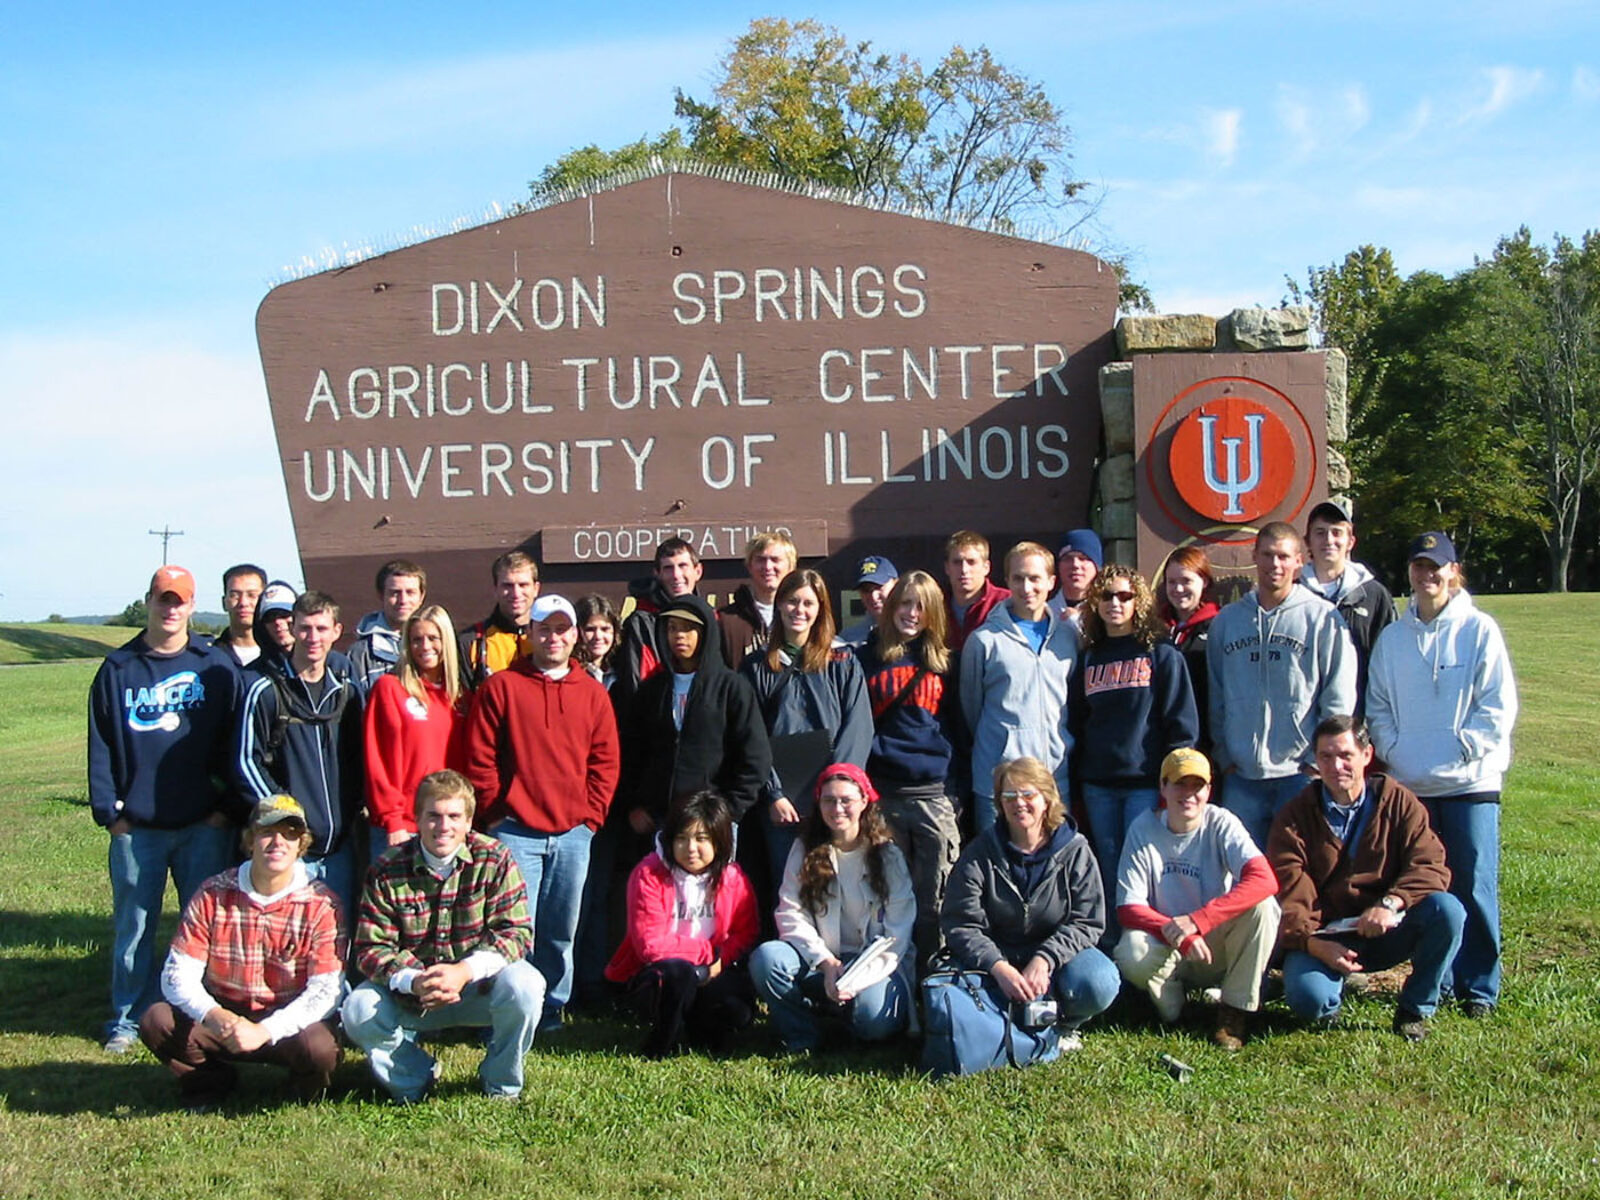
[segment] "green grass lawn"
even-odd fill
[[[0,665],[43,662],[101,657],[108,651],[128,641],[137,631],[128,627],[83,625],[63,623],[0,623]]]
[[[1483,605],[1505,625],[1524,701],[1504,814],[1505,1003],[1484,1023],[1442,1013],[1427,1043],[1411,1047],[1388,1033],[1391,997],[1352,999],[1352,1028],[1322,1034],[1296,1029],[1279,1005],[1268,1006],[1267,1032],[1234,1057],[1210,1049],[1206,1014],[1171,1032],[1121,1014],[1089,1030],[1083,1050],[1049,1066],[931,1085],[916,1072],[913,1046],[786,1060],[763,1030],[734,1059],[646,1062],[628,1053],[639,1034],[624,1024],[585,1020],[530,1055],[524,1100],[508,1106],[481,1099],[474,1086],[475,1046],[446,1046],[444,1087],[428,1105],[401,1110],[375,1100],[357,1054],[340,1069],[338,1098],[312,1107],[279,1106],[273,1073],[249,1070],[236,1103],[202,1118],[175,1112],[172,1082],[144,1051],[118,1061],[97,1049],[106,1001],[108,909],[103,837],[85,809],[83,721],[92,660],[0,671],[0,1197],[333,1197],[558,1196],[898,1196],[1273,1197],[1591,1197],[1600,1195],[1600,806],[1594,800],[1599,596],[1489,598]],[[1180,1085],[1157,1067],[1163,1051],[1193,1064],[1194,1078]]]

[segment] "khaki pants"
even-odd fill
[[[1114,959],[1127,982],[1148,992],[1164,1022],[1177,1020],[1188,987],[1220,986],[1223,1003],[1248,1012],[1259,1009],[1261,980],[1275,946],[1281,912],[1276,899],[1269,897],[1211,931],[1205,938],[1213,956],[1210,963],[1191,961],[1153,935],[1135,931],[1125,932],[1114,949]]]

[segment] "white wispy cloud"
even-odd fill
[[[1545,78],[1543,70],[1501,65],[1488,68],[1482,72],[1487,94],[1464,111],[1459,119],[1462,124],[1490,119],[1534,95],[1543,87]]]
[[[1235,161],[1239,147],[1242,110],[1235,108],[1220,110],[1208,110],[1202,116],[1201,126],[1207,155],[1220,166],[1231,166]]]
[[[1280,85],[1275,105],[1276,117],[1296,156],[1303,157],[1328,145],[1343,142],[1361,130],[1369,121],[1371,113],[1365,89],[1356,83],[1327,94],[1316,94],[1305,88],[1289,85]]]
[[[1600,73],[1586,66],[1580,65],[1574,69],[1571,84],[1572,91],[1575,97],[1584,102],[1592,102],[1600,100]]]

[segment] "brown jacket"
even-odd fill
[[[1333,835],[1322,810],[1322,785],[1315,781],[1286,804],[1275,819],[1268,839],[1267,856],[1280,884],[1280,945],[1287,950],[1303,950],[1307,939],[1328,923],[1360,915],[1390,893],[1400,898],[1408,909],[1431,893],[1447,890],[1451,879],[1442,843],[1429,825],[1426,811],[1413,793],[1385,775],[1368,775],[1367,785],[1375,797],[1374,807],[1354,849],[1341,863],[1343,844]]]

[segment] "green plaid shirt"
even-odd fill
[[[354,945],[355,960],[363,975],[385,986],[393,974],[407,968],[419,970],[438,963],[457,963],[475,951],[494,951],[512,963],[526,954],[534,938],[523,879],[508,850],[495,839],[470,831],[453,874],[442,880],[425,865],[418,838],[381,857],[371,868],[363,891]]]

